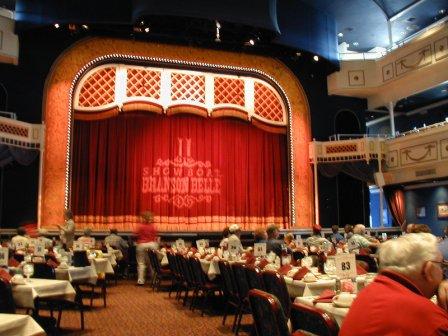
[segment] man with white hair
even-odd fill
[[[356,248],[364,248],[377,247],[379,246],[379,242],[374,241],[370,241],[366,238],[364,236],[366,232],[366,227],[362,224],[358,224],[354,226],[353,231],[353,235],[348,239],[348,243],[349,247],[353,246]]]
[[[380,272],[373,282],[361,291],[353,303],[342,325],[339,336],[354,335],[360,336],[375,335],[404,335],[408,336],[433,335],[448,335],[447,291],[448,287],[448,282],[442,280],[446,265],[438,248],[437,238],[430,233],[411,233],[383,243],[379,249],[379,262]],[[438,305],[431,302],[430,298],[438,293]]]

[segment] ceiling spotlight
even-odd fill
[[[300,53],[299,51],[295,53],[296,58],[297,57],[300,57],[302,55],[301,52]]]
[[[442,15],[446,13],[446,10],[445,9],[441,9],[437,12],[441,15]]]
[[[88,30],[89,28],[89,26],[85,24],[83,24],[82,27],[83,29]]]
[[[144,29],[145,33],[149,33],[150,29],[151,28],[147,27]]]
[[[319,61],[319,56],[315,55],[314,54],[313,59],[316,63],[317,62]]]
[[[57,23],[55,23],[54,26],[56,29],[60,28],[60,25]]]
[[[442,89],[441,92],[444,93],[448,93],[448,89],[444,88],[446,89]]]
[[[254,46],[255,44],[255,40],[253,39],[249,39],[245,44],[250,46]]]
[[[405,31],[401,31],[400,34],[402,35],[406,35],[406,32]]]
[[[336,35],[341,38],[345,35],[341,32],[340,32]]]
[[[360,44],[357,42],[353,42],[353,46],[358,46]]]
[[[140,23],[140,25],[144,26],[143,25],[145,24],[144,20],[141,20]]]

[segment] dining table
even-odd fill
[[[25,280],[22,284],[12,284],[12,291],[13,297],[16,307],[23,308],[29,308],[34,309],[35,308],[36,299],[62,299],[74,301],[76,293],[74,288],[68,280],[58,280],[48,279],[33,278]]]
[[[45,331],[40,326],[30,315],[14,314],[0,314],[0,335],[5,336],[37,336],[46,335]]]
[[[309,306],[315,307],[320,309],[324,311],[330,315],[334,317],[338,325],[341,326],[343,321],[349,310],[349,307],[341,307],[335,306],[335,304],[331,302],[319,302],[315,303],[314,301],[317,296],[303,296],[301,297],[296,297],[293,303],[300,303]]]

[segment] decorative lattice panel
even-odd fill
[[[173,101],[180,100],[187,100],[201,103],[205,103],[205,76],[190,74],[176,73],[172,73],[171,80],[172,89],[171,92],[171,98]]]
[[[13,125],[6,123],[0,123],[0,132],[1,132],[18,136],[24,137],[28,137],[28,128],[24,127],[16,126],[18,125]]]
[[[80,107],[96,107],[108,104],[114,102],[115,94],[115,68],[109,67],[111,68],[103,68],[91,74],[88,79],[84,82],[79,95],[79,99],[78,103]]]
[[[127,89],[126,93],[127,97],[144,97],[153,98],[157,100],[160,99],[160,89],[161,73],[157,71],[154,71],[146,69],[133,69],[131,68],[127,70]]]
[[[214,80],[214,104],[234,104],[242,106],[245,106],[244,81],[240,79],[227,78],[223,77],[216,77]]]
[[[254,90],[254,102],[255,114],[256,114],[268,120],[275,121],[283,121],[283,108],[280,100],[271,88],[255,81]]]
[[[329,154],[336,153],[355,152],[357,151],[357,145],[355,144],[345,144],[343,145],[335,145],[327,146],[326,149],[326,153]]]

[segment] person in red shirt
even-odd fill
[[[147,265],[149,264],[148,249],[157,250],[159,246],[158,241],[157,232],[153,222],[153,215],[150,211],[146,211],[141,214],[142,220],[137,229],[135,233],[137,238],[136,257],[137,262],[138,266],[138,278],[137,285],[144,285],[146,278],[146,273]]]
[[[447,291],[448,285],[443,279],[445,264],[441,253],[438,249],[437,238],[430,233],[412,233],[382,243],[379,250],[380,272],[373,282],[361,291],[353,303],[341,327],[339,336],[370,336],[401,335],[405,336],[442,335],[448,335]],[[430,298],[438,294],[438,305],[432,302]]]

